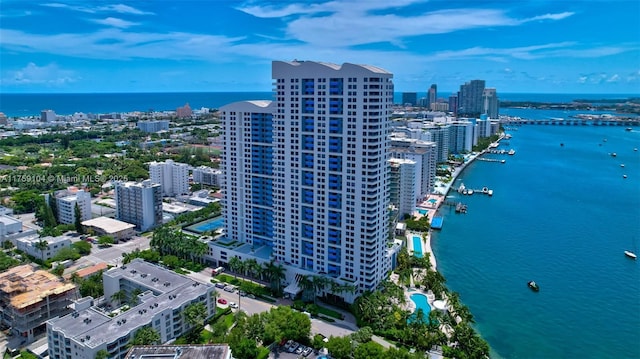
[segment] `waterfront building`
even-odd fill
[[[142,120],[137,122],[137,127],[142,131],[148,133],[154,133],[162,131],[165,131],[169,129],[169,120]]]
[[[449,147],[450,143],[450,125],[434,124],[427,124],[422,126],[423,132],[425,136],[427,141],[434,142],[436,143],[436,161],[439,163],[447,162],[450,151]]]
[[[405,159],[392,158],[389,160],[390,170],[390,187],[389,191],[390,199],[390,204],[396,208],[399,219],[407,215],[412,215],[416,208],[416,194],[415,190],[416,184],[416,162]]]
[[[405,106],[416,106],[417,104],[417,93],[415,92],[403,92],[402,95],[402,105]]]
[[[428,103],[428,108],[431,110],[436,110],[433,106],[437,101],[437,86],[436,84],[432,84],[427,93]]]
[[[247,253],[253,253],[261,262],[274,261],[287,268],[286,281],[292,286],[284,291],[294,296],[300,289],[295,286],[297,274],[323,275],[356,287],[355,293],[339,293],[349,303],[365,291],[374,289],[386,276],[391,265],[387,259],[388,221],[388,172],[389,147],[388,130],[393,98],[392,74],[375,66],[347,64],[340,65],[310,61],[274,62],[272,68],[276,101],[249,101],[230,104],[220,108],[224,129],[224,151],[221,165],[225,174],[223,211],[227,241],[247,244],[233,252],[212,242],[209,254],[218,263],[226,264],[232,256],[247,257]]]
[[[163,195],[166,196],[171,197],[189,193],[189,170],[190,166],[187,164],[175,162],[169,159],[164,162],[151,162],[149,165],[149,174],[152,183],[161,185]]]
[[[174,340],[192,328],[184,317],[184,310],[192,304],[203,303],[206,310],[206,320],[214,315],[216,308],[213,285],[198,282],[159,266],[146,262],[141,259],[134,259],[131,263],[103,272],[104,302],[97,301],[90,297],[82,298],[74,303],[75,310],[71,314],[48,320],[47,325],[47,337],[50,359],[94,359],[98,351],[106,349],[109,358],[124,358],[129,350],[129,342],[138,330],[145,327],[151,327],[159,334],[161,343]],[[125,303],[129,310],[119,310]],[[116,293],[122,293],[125,299],[120,299]]]
[[[198,183],[218,187],[218,188],[222,187],[222,182],[224,179],[223,173],[221,170],[212,168],[207,166],[200,166],[193,169],[192,174],[194,183]]]
[[[68,190],[62,190],[64,191],[57,192],[55,196],[58,222],[62,224],[74,224],[76,219],[76,204],[77,206],[81,217],[81,221],[89,220],[92,216],[91,211],[91,194],[83,190],[78,190],[74,193],[72,193]]]
[[[438,101],[436,102],[431,104],[431,110],[433,111],[444,112],[448,112],[449,110],[449,103],[447,102]]]
[[[176,109],[176,117],[179,119],[188,118],[192,117],[193,113],[189,103],[186,103],[185,105]]]
[[[150,180],[146,180],[140,183],[132,182],[118,182],[114,183],[115,187],[116,219],[135,225],[137,230],[146,231],[153,228],[158,225],[162,224],[162,192],[160,184],[153,184]]]
[[[434,190],[437,165],[437,143],[425,141],[414,138],[399,137],[395,132],[391,138],[391,143],[390,154],[392,158],[411,160],[415,163],[415,197],[417,201],[423,201]]]
[[[484,112],[484,108],[483,95],[485,87],[485,80],[473,80],[460,86],[460,90],[458,96],[459,114],[478,115]]]
[[[30,264],[26,264],[11,268],[0,274],[0,321],[2,325],[9,328],[11,334],[22,337],[27,342],[33,341],[37,335],[45,333],[46,328],[46,320],[70,313],[69,306],[77,296],[77,289],[73,283],[61,281],[57,276]]]
[[[490,119],[497,119],[499,116],[499,107],[497,93],[495,88],[485,88],[483,92],[483,110],[482,114],[486,114]]]
[[[449,140],[449,152],[457,154],[471,152],[474,144],[474,131],[475,127],[473,122],[469,121],[455,121],[448,126],[450,131]]]
[[[498,131],[494,132],[492,126],[492,121],[488,119],[484,115],[479,119],[475,119],[477,138],[482,138],[489,137]],[[475,144],[478,141],[474,141]]]
[[[47,123],[48,122],[55,122],[57,118],[56,113],[52,110],[42,110],[41,113],[40,121],[43,122]]]

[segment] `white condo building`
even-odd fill
[[[56,198],[57,214],[59,223],[68,224],[74,224],[76,219],[75,210],[76,205],[78,206],[80,213],[81,221],[89,220],[92,218],[91,209],[91,194],[83,190],[78,190],[75,194],[67,195]]]
[[[160,184],[162,188],[162,192],[164,196],[172,197],[189,193],[189,170],[190,166],[188,164],[173,162],[175,161],[169,159],[164,162],[151,162],[149,165],[149,172],[152,183]]]
[[[449,127],[450,131],[449,140],[449,153],[460,153],[471,152],[474,144],[474,134],[475,126],[473,122],[469,121],[456,121],[451,123]]]
[[[162,224],[162,197],[161,186],[158,184],[153,184],[150,180],[146,180],[140,183],[132,182],[115,182],[115,189],[116,213],[116,219],[135,225],[137,230],[146,231],[158,225]]]
[[[448,160],[448,156],[450,152],[450,130],[449,125],[423,125],[423,130],[426,135],[427,140],[436,143],[436,159],[438,163],[445,162]]]
[[[412,215],[416,207],[416,194],[414,189],[416,186],[416,164],[413,160],[393,158],[389,160],[391,170],[390,173],[390,204],[397,208],[399,218],[403,218],[405,214]]]
[[[52,319],[47,322],[47,338],[49,359],[94,359],[98,351],[106,349],[109,358],[124,358],[130,348],[129,343],[139,329],[151,326],[159,335],[162,343],[174,340],[192,328],[184,318],[184,311],[190,304],[201,303],[205,306],[207,319],[215,314],[216,307],[214,295],[215,287],[210,284],[204,284],[139,259],[133,261],[120,267],[112,268],[103,273],[104,298],[112,307],[94,305],[94,298],[86,297],[76,301],[74,313]],[[115,310],[126,302],[136,302],[127,310]],[[122,301],[112,299],[117,292],[123,292],[126,299]]]
[[[415,163],[415,195],[416,201],[423,201],[434,191],[437,165],[436,157],[437,153],[437,144],[434,142],[423,141],[413,138],[408,138],[392,136],[390,152],[392,158],[411,160]]]
[[[221,187],[224,178],[222,170],[212,168],[207,166],[200,166],[195,168],[194,168],[192,173],[193,177],[193,182],[217,187]]]
[[[365,291],[374,289],[386,276],[391,267],[390,257],[387,251],[389,190],[389,121],[393,99],[392,74],[375,66],[348,64],[340,65],[310,61],[274,62],[272,68],[275,101],[253,101],[234,103],[221,108],[225,137],[222,167],[225,174],[223,209],[227,240],[248,244],[258,252],[261,247],[269,248],[269,259],[286,266],[289,283],[299,273],[324,275],[354,286],[357,290],[352,294],[342,294],[348,302]],[[224,263],[229,259],[225,250],[217,259]]]

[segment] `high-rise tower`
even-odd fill
[[[392,74],[375,66],[348,64],[340,65],[310,61],[272,62],[275,101],[257,101],[234,103],[221,108],[225,131],[225,148],[222,166],[225,172],[224,197],[224,211],[226,231],[231,240],[253,244],[253,248],[271,246],[271,259],[285,265],[289,273],[299,271],[332,277],[354,285],[356,289],[355,295],[374,288],[383,280],[390,269],[390,262],[386,256],[388,233],[389,137],[389,121],[393,100]]]

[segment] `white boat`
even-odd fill
[[[469,189],[467,193],[469,195],[471,195],[475,192],[471,189]]]
[[[623,164],[619,165],[624,168],[626,166]]]
[[[491,196],[493,195],[493,190],[491,189],[488,190],[488,195]]]
[[[514,155],[515,154],[515,150],[513,149],[512,149],[508,151],[508,155]]]
[[[457,191],[460,193],[463,193],[466,189],[465,185],[463,184],[465,183],[461,183],[460,186],[459,186]]]
[[[637,258],[636,254],[630,251],[624,251],[624,253],[626,256],[635,260]]]

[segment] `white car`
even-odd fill
[[[229,302],[229,306],[232,308],[236,309],[238,308],[238,304],[234,302]]]

